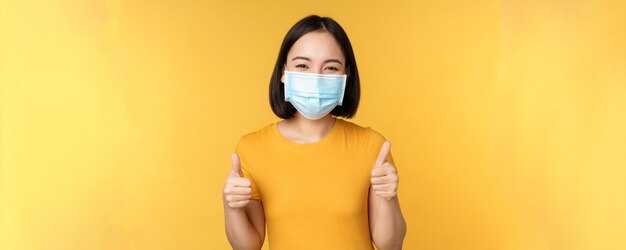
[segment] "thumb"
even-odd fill
[[[389,141],[385,141],[381,147],[381,149],[375,163],[374,167],[378,167],[382,165],[386,161],[388,154],[389,154],[391,145]]]
[[[238,153],[233,153],[231,157],[232,163],[232,172],[234,173],[239,177],[243,176],[241,169],[240,159],[239,158],[237,154]]]

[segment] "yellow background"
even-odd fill
[[[269,108],[267,96],[269,78],[284,34],[297,20],[311,13],[333,16],[347,31],[354,46],[362,81],[362,103],[354,122],[380,131],[394,144],[392,149],[401,178],[399,196],[408,227],[405,249],[626,249],[626,46],[626,4],[622,1],[513,1],[401,1],[384,4],[380,1],[285,1],[267,2],[143,0],[78,0],[32,1],[0,0],[0,249],[227,249],[220,194],[230,166],[230,154],[240,136],[277,120]]]

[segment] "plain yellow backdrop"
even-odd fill
[[[353,44],[362,80],[362,101],[354,123],[375,128],[389,139],[400,176],[399,198],[408,226],[404,249],[626,249],[626,40],[626,4],[622,1],[517,1],[273,1],[75,0],[35,1],[0,0],[0,250],[107,249],[227,249],[221,199],[222,184],[230,168],[230,156],[240,136],[277,120],[268,105],[268,82],[284,34],[297,20],[311,13],[334,17],[346,30]]]

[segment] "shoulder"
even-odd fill
[[[355,141],[358,146],[360,154],[366,161],[366,165],[369,166],[373,165],[379,153],[382,146],[387,139],[378,131],[371,127],[364,127],[348,121],[342,120],[343,125],[346,131],[353,131],[346,134],[357,135],[348,137],[358,138]],[[390,162],[394,162],[390,154],[388,159]]]
[[[249,132],[240,137],[237,146],[237,150],[243,150],[249,147],[253,147],[256,145],[264,143],[271,135],[274,123],[263,126],[255,131]]]
[[[344,131],[347,135],[351,135],[357,137],[358,141],[362,142],[367,145],[374,148],[378,147],[383,144],[386,139],[383,135],[376,130],[369,126],[365,127],[349,121],[341,119],[337,119],[338,123],[342,126]]]

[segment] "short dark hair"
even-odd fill
[[[347,35],[341,26],[331,18],[314,15],[310,15],[297,22],[287,33],[284,38],[282,43],[269,85],[269,97],[272,110],[278,117],[285,119],[293,117],[296,111],[292,104],[286,101],[284,95],[284,85],[281,81],[281,77],[283,73],[283,67],[287,60],[287,56],[290,49],[299,38],[312,31],[326,31],[333,35],[340,46],[345,57],[347,74],[346,86],[342,103],[342,106],[335,107],[331,112],[332,115],[347,118],[352,118],[357,112],[360,96],[360,83],[357,65],[352,47]]]

